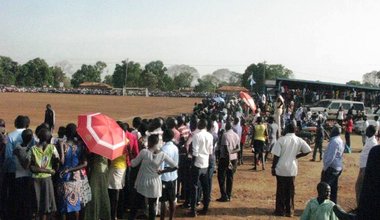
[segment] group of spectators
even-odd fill
[[[143,119],[139,117],[134,118],[131,125],[125,122],[118,121],[119,126],[126,132],[126,149],[123,155],[111,161],[99,155],[88,152],[85,144],[77,133],[75,124],[71,123],[58,129],[58,136],[52,136],[55,126],[55,113],[50,105],[47,105],[44,122],[33,131],[29,129],[30,119],[26,116],[19,115],[15,121],[16,130],[7,133],[4,120],[0,120],[0,161],[1,165],[0,180],[0,219],[62,218],[83,219],[120,219],[127,215],[129,219],[135,219],[140,215],[147,215],[148,219],[154,219],[158,213],[163,220],[169,209],[169,219],[175,218],[176,203],[181,202],[188,218],[208,214],[212,200],[211,195],[213,174],[217,173],[220,196],[216,202],[229,202],[234,198],[233,191],[234,176],[238,166],[244,163],[243,150],[245,146],[250,146],[254,155],[252,170],[257,171],[257,166],[261,165],[264,171],[269,154],[273,154],[271,172],[277,181],[275,215],[292,217],[294,213],[295,179],[298,174],[298,166],[297,159],[308,155],[311,151],[309,144],[298,136],[299,127],[295,118],[283,122],[284,109],[292,109],[294,115],[296,107],[286,106],[283,98],[279,94],[274,104],[274,112],[266,112],[258,109],[254,112],[238,98],[218,102],[211,98],[203,99],[201,103],[195,103],[192,114],[165,118]],[[331,219],[344,218],[377,219],[375,198],[372,204],[365,200],[369,196],[378,195],[376,187],[379,181],[374,173],[378,166],[374,157],[377,141],[373,139],[376,132],[374,126],[367,126],[365,144],[361,157],[361,169],[357,183],[358,212],[356,217],[346,213],[337,206],[338,180],[343,171],[343,154],[346,146],[340,136],[342,127],[337,124],[332,129],[327,147],[322,157],[323,165],[321,181],[318,185],[318,197],[309,201],[300,219]],[[324,118],[320,116],[318,125],[322,124]],[[366,211],[369,206],[373,212]],[[318,144],[322,148],[323,140]],[[370,189],[376,191],[370,195]],[[306,109],[303,115],[308,115]]]
[[[47,93],[70,94],[95,95],[107,95],[122,96],[123,94],[122,89],[101,89],[79,88],[60,88],[38,87],[27,87],[5,86],[0,86],[0,92],[5,93],[5,92],[14,93]],[[147,95],[146,90],[127,90],[127,95],[130,96],[147,96],[145,95],[156,97],[187,97],[204,98],[217,95],[215,93],[205,92],[198,92],[190,91],[192,92],[169,91],[149,91]]]

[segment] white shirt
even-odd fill
[[[212,122],[212,126],[211,133],[217,135],[218,135],[219,130],[219,126],[217,122],[215,121]]]
[[[343,120],[344,118],[344,111],[342,110],[343,111],[338,111],[338,115],[337,119],[339,120]]]
[[[280,176],[289,177],[297,176],[298,172],[298,163],[296,157],[299,153],[307,153],[311,152],[310,146],[302,139],[298,137],[293,133],[289,133],[284,136],[280,137],[274,146],[271,153],[274,155],[279,157],[279,160],[276,166],[276,175]]]
[[[374,146],[378,145],[378,143],[375,136],[373,136],[369,138],[368,137],[362,151],[360,155],[360,168],[365,168],[367,163],[368,156],[370,151]]]
[[[242,135],[242,128],[240,122],[239,122],[235,125],[234,123],[233,127],[233,131],[239,136],[240,139]]]
[[[179,154],[177,146],[172,142],[174,141],[170,141],[166,143],[165,143],[162,148],[161,151],[168,155],[177,165],[179,161]],[[176,180],[178,177],[177,170],[174,171],[162,174],[161,176],[161,180],[167,182]],[[170,165],[165,162],[163,162],[161,166],[161,169],[165,169],[165,167],[170,167]]]
[[[369,125],[369,123],[367,120],[363,122],[362,126],[362,130],[361,130],[364,135],[366,131],[366,130]]]
[[[194,164],[194,166],[198,167],[199,168],[208,168],[209,164],[209,155],[212,154],[213,146],[213,138],[212,134],[206,131],[206,129],[203,129],[193,136],[192,141],[192,148],[193,152],[192,155],[196,157]]]

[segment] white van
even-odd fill
[[[342,106],[345,113],[347,113],[349,109],[354,105],[354,109],[353,114],[356,114],[358,110],[359,111],[363,111],[365,110],[364,103],[362,102],[353,101],[336,99],[325,99],[318,102],[314,105],[310,107],[310,110],[314,113],[322,112],[326,109],[329,115],[328,119],[335,119],[340,106]]]

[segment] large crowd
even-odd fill
[[[273,102],[273,111],[268,112],[266,106],[268,101],[264,99],[257,109],[248,106],[236,96],[222,102],[209,98],[203,99],[201,103],[195,103],[192,113],[175,117],[146,119],[135,117],[131,124],[118,120],[119,125],[125,132],[128,144],[123,155],[111,161],[99,155],[89,152],[84,142],[77,133],[77,126],[73,123],[57,128],[55,126],[55,113],[50,105],[46,106],[45,119],[33,132],[29,127],[30,121],[29,116],[19,115],[14,122],[15,130],[7,133],[5,121],[0,119],[0,194],[0,219],[66,219],[111,220],[123,218],[135,219],[142,214],[153,220],[159,214],[162,220],[168,215],[170,219],[174,218],[177,204],[182,203],[180,207],[187,210],[186,216],[207,215],[210,208],[213,174],[217,174],[220,196],[216,202],[230,202],[233,197],[234,175],[239,165],[243,164],[243,149],[247,146],[251,147],[254,157],[253,170],[266,169],[267,159],[272,155],[271,173],[277,180],[275,215],[292,217],[294,213],[295,179],[298,174],[298,166],[297,159],[307,156],[312,150],[308,142],[299,136],[303,129],[311,126],[310,122],[315,121],[315,146],[312,161],[316,161],[317,149],[323,162],[321,181],[317,186],[318,196],[307,203],[301,219],[379,219],[379,187],[380,183],[378,175],[380,146],[377,146],[378,127],[364,123],[363,142],[364,146],[360,159],[360,171],[356,186],[358,208],[355,214],[347,214],[337,205],[338,181],[343,171],[343,154],[350,149],[350,134],[352,130],[352,117],[350,113],[344,114],[341,125],[335,124],[327,138],[324,126],[327,117],[322,113],[314,115],[305,108],[286,102],[280,94]],[[326,149],[322,152],[324,139],[329,139]],[[341,140],[342,126],[345,131],[345,141]],[[52,135],[56,129],[58,136]]]
[[[5,93],[45,93],[68,94],[94,95],[102,95],[123,96],[123,89],[104,89],[98,88],[100,89],[90,88],[65,88],[43,87],[27,87],[5,86],[0,86],[0,92]],[[126,95],[131,96],[142,96],[165,97],[189,97],[204,98],[216,95],[214,93],[206,92],[184,91],[164,91],[154,90],[147,92],[143,89],[132,89],[126,91]]]

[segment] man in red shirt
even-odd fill
[[[353,128],[353,124],[352,115],[350,114],[351,115],[347,115],[346,120],[345,138],[346,144],[349,147],[351,147],[350,135],[352,132]]]

